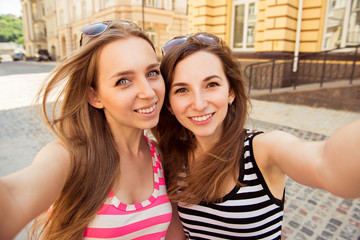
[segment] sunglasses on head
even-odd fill
[[[81,30],[80,43],[80,47],[84,44],[83,42],[86,36],[87,37],[94,37],[99,35],[106,31],[111,24],[114,23],[118,23],[122,25],[126,28],[134,28],[141,31],[142,30],[138,24],[128,21],[124,20],[108,20],[110,21],[105,21],[91,24],[85,27]]]
[[[181,44],[185,42],[190,38],[194,38],[201,42],[201,43],[212,46],[216,46],[221,43],[221,39],[215,35],[207,33],[199,33],[192,35],[190,34],[186,36],[179,36],[174,38],[166,43],[162,48],[162,55],[165,56],[165,54],[169,52],[172,48]]]

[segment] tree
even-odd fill
[[[21,17],[17,17],[13,15],[9,14],[10,15],[0,15],[0,42],[15,42],[20,44],[24,44],[23,32],[22,23],[22,19]]]

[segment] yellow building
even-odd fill
[[[300,52],[315,52],[360,43],[360,0],[189,0],[189,28],[190,32],[206,31],[214,33],[220,36],[230,45],[234,52],[280,52],[293,53],[298,50]]]
[[[23,11],[23,19],[25,46],[28,56],[35,56],[39,49],[46,49],[54,58],[59,59],[66,56],[79,47],[79,41],[81,29],[88,24],[105,20],[114,19],[120,19],[132,21],[140,25],[148,33],[156,48],[158,55],[161,56],[161,46],[172,37],[179,35],[186,34],[188,29],[187,2],[182,0],[75,0],[21,0]]]
[[[351,82],[355,79],[360,77],[359,61],[360,37],[360,0],[189,0],[189,29],[191,33],[202,31],[211,32],[221,37],[230,47],[241,64],[241,69],[249,89],[267,89],[287,87],[313,83],[318,83],[322,86],[324,82],[347,80]],[[339,49],[350,46],[354,48]]]
[[[235,54],[246,58],[256,57],[256,53],[277,53],[290,54],[320,51],[360,43],[360,0],[187,0],[81,0],[77,1],[65,0],[21,0],[23,7],[23,12],[25,47],[28,56],[34,55],[38,49],[46,49],[56,58],[62,57],[74,50],[78,47],[79,33],[83,26],[93,22],[109,19],[124,19],[133,21],[144,27],[146,32],[150,35],[159,53],[162,45],[174,36],[201,31],[205,31],[217,34],[227,42]]]

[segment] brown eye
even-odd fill
[[[208,84],[207,87],[214,87],[219,86],[219,84],[215,82],[212,82]]]
[[[175,93],[175,94],[178,93],[183,93],[187,90],[184,88],[180,88],[176,90]]]

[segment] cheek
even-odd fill
[[[163,101],[165,94],[165,85],[162,79],[157,81],[156,81],[151,85],[152,89],[156,92],[158,96],[161,100],[162,101]]]
[[[224,91],[221,92],[217,93],[216,93],[211,97],[213,98],[211,98],[216,105],[220,106],[224,107],[222,106],[227,106],[229,101],[228,92]]]
[[[124,109],[128,107],[133,103],[134,99],[136,96],[134,92],[132,91],[122,91],[110,90],[112,91],[107,91],[102,93],[102,102],[104,103],[105,107],[105,108],[120,109]]]
[[[159,84],[159,89],[158,87],[159,90],[160,95],[161,93],[162,102],[164,100],[165,96],[165,84],[162,79]]]
[[[128,99],[130,98],[123,98],[120,96],[112,95],[107,97],[106,98],[106,104],[108,107],[109,108],[113,108],[120,109],[124,107],[122,106],[127,106],[128,104]]]
[[[175,97],[170,97],[169,99],[170,105],[172,110],[175,115],[178,115],[184,112],[186,107],[185,108],[186,103],[185,105],[185,101],[186,100]]]

